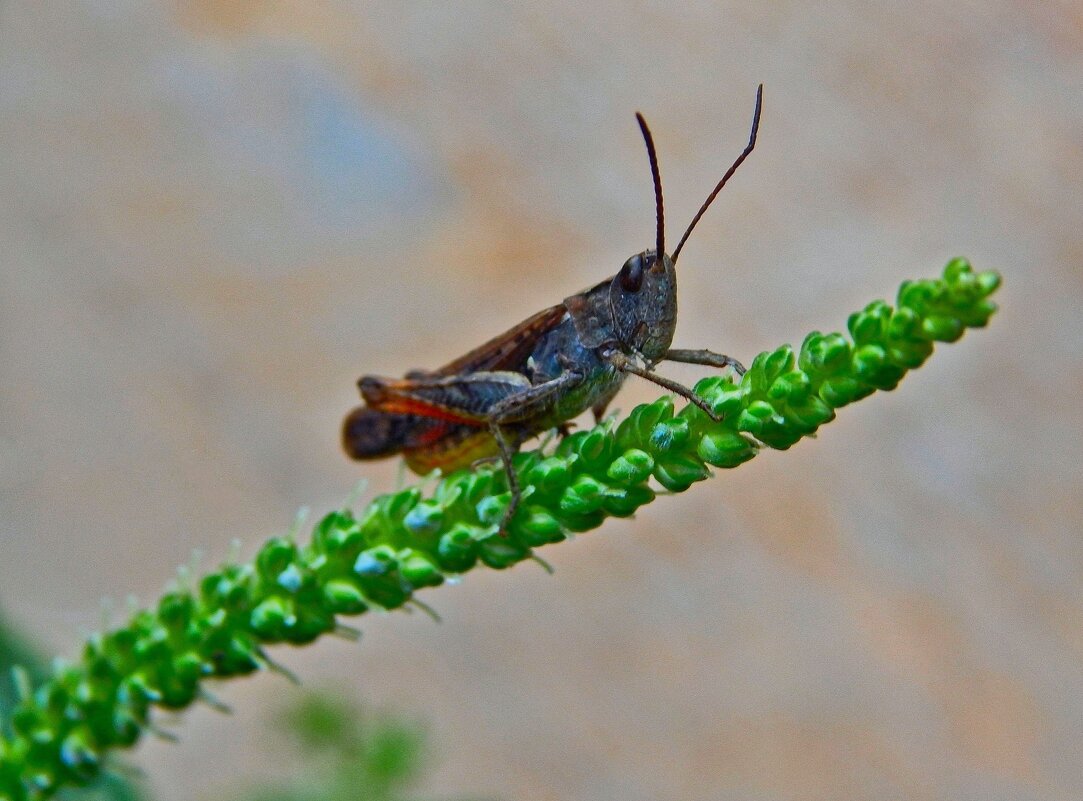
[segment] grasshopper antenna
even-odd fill
[[[672,255],[672,261],[675,265],[682,248],[692,231],[708,208],[734,173],[755,147],[762,106],[763,84],[760,84],[757,91],[756,102],[750,137],[748,144],[744,150],[727,171],[703,204],[692,220]]]
[[[647,147],[655,194],[656,206],[656,222],[657,226],[656,241],[656,262],[660,265],[665,254],[664,245],[664,217],[663,200],[659,167],[654,142],[648,126],[642,114],[637,112],[636,117]]]

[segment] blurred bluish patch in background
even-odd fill
[[[396,127],[324,61],[305,47],[257,43],[250,46],[212,54],[196,50],[175,50],[163,55],[158,64],[160,98],[189,130],[177,132],[181,146],[203,151],[185,156],[211,168],[223,182],[264,196],[241,204],[222,203],[213,220],[214,239],[226,257],[257,265],[262,275],[304,266],[325,257],[352,252],[366,244],[379,251],[423,230],[454,189],[410,131]]]

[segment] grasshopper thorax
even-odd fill
[[[674,264],[668,255],[663,254],[662,259],[657,259],[657,250],[648,250],[629,258],[609,284],[609,305],[616,335],[625,352],[639,354],[652,363],[662,358],[671,345],[675,328],[677,311],[676,296],[676,278]]]

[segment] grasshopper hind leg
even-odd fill
[[[502,518],[499,531],[500,536],[507,537],[507,528],[517,511],[522,499],[521,487],[513,463],[513,457],[521,443],[521,438],[516,440],[509,440],[505,428],[495,421],[491,421],[488,427],[499,449],[499,457],[503,465],[511,498]]]
[[[507,536],[507,528],[517,511],[522,499],[521,487],[514,469],[512,458],[524,440],[539,430],[532,425],[532,420],[551,409],[554,400],[570,389],[583,383],[585,377],[583,373],[569,370],[552,380],[529,388],[504,398],[493,405],[487,416],[489,431],[497,444],[506,474],[511,498],[500,525],[500,536]]]

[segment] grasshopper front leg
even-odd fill
[[[745,367],[738,361],[726,355],[717,353],[706,349],[669,349],[661,360],[715,367],[720,369],[731,368],[740,376],[746,372]]]
[[[490,431],[497,444],[506,474],[511,498],[500,525],[500,536],[507,536],[507,527],[519,507],[522,498],[520,485],[512,463],[512,458],[521,441],[510,439],[508,429],[516,423],[526,422],[543,414],[549,410],[554,400],[570,389],[582,383],[586,374],[576,370],[567,370],[554,379],[508,396],[495,403],[486,415]]]
[[[636,364],[634,360],[622,352],[614,350],[605,354],[606,360],[615,368],[623,372],[638,376],[669,390],[683,397],[706,413],[714,422],[720,422],[722,417],[715,412],[708,403],[701,398],[691,389],[677,382],[659,375]]]

